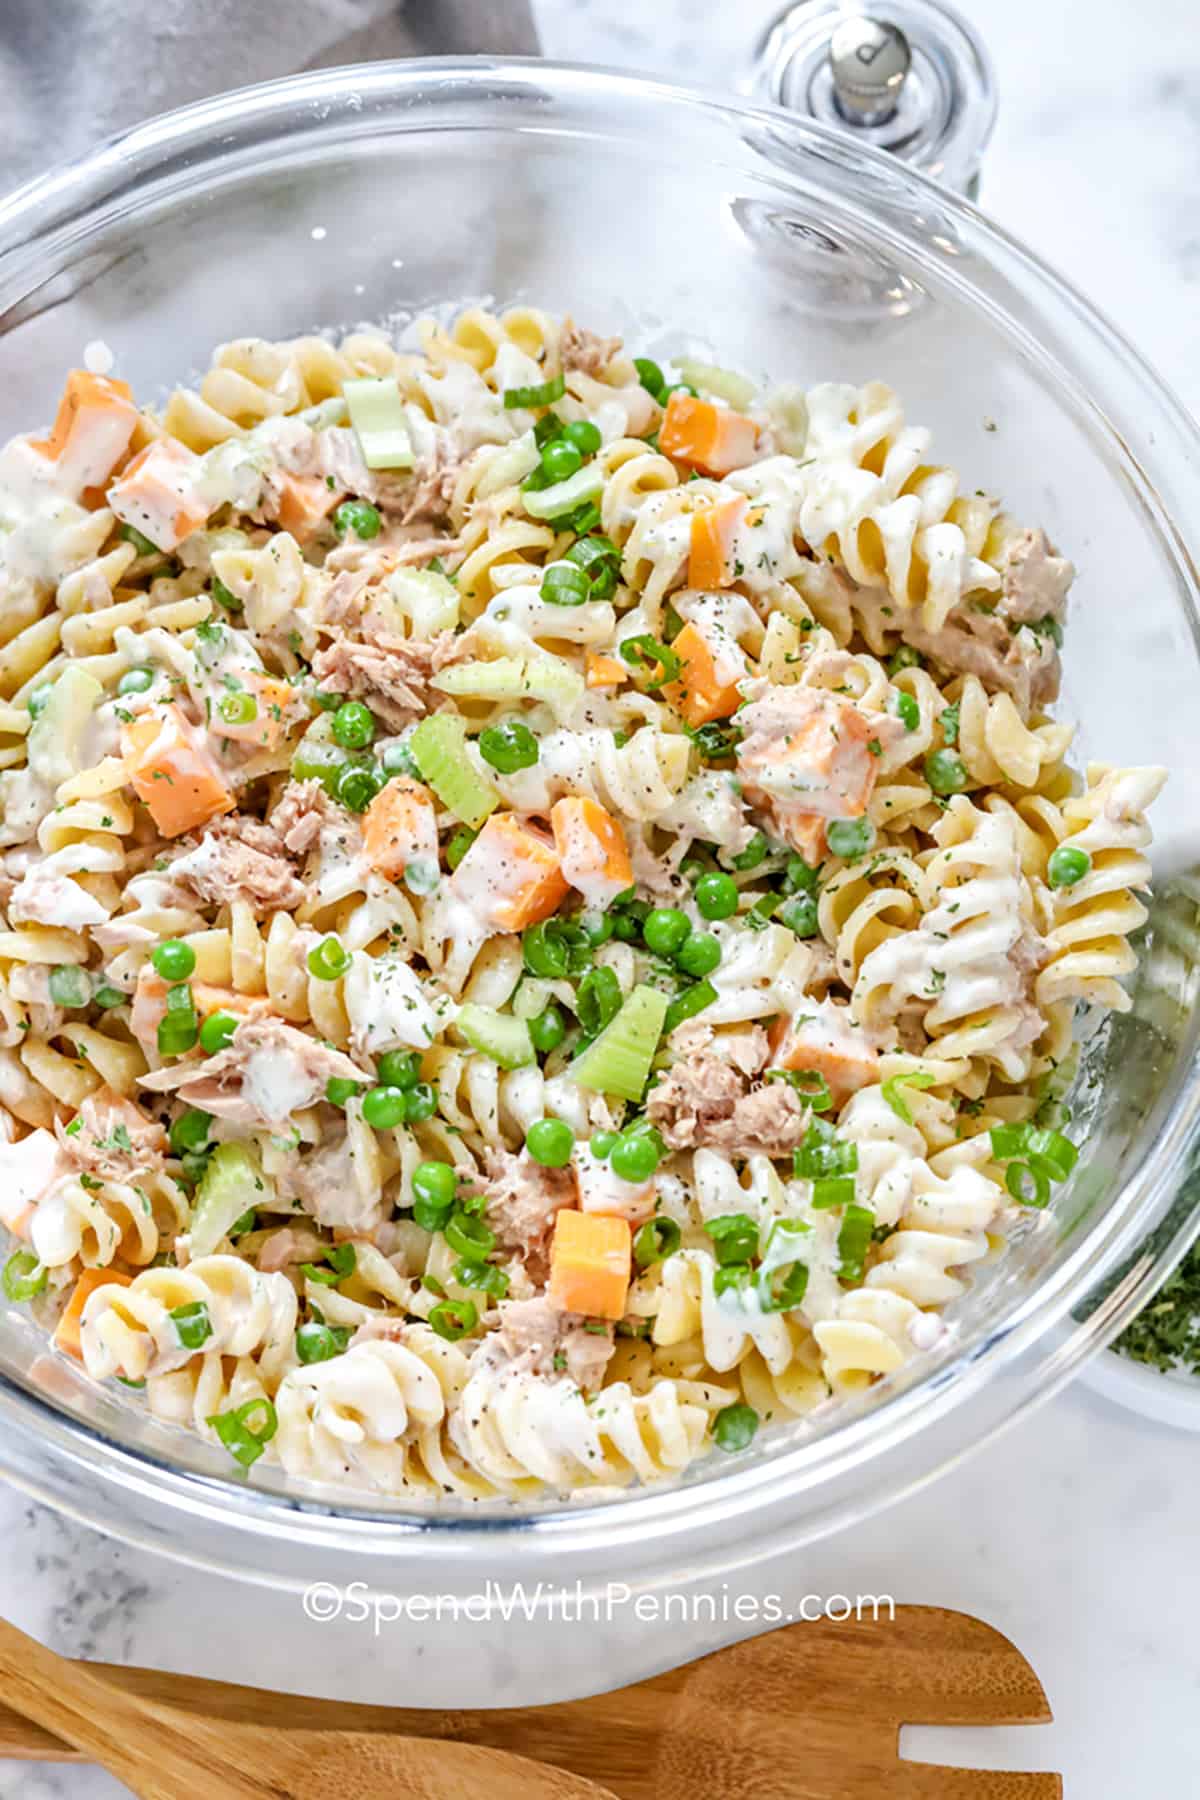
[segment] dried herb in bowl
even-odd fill
[[[1155,1297],[1115,1341],[1112,1348],[1130,1359],[1165,1372],[1181,1369],[1200,1375],[1200,1247],[1199,1243],[1191,1251]]]

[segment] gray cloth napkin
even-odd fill
[[[248,0],[33,0],[0,0],[0,191],[11,188],[67,158],[80,155],[111,134],[172,107],[236,87],[311,68],[396,57],[458,53],[537,54],[538,40],[528,0],[290,0],[271,7]]]

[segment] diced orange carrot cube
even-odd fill
[[[671,647],[682,662],[679,678],[662,689],[663,695],[693,729],[716,719],[726,718],[739,706],[741,699],[736,683],[722,681],[713,652],[702,631],[690,621],[680,629]]]
[[[589,654],[586,659],[586,685],[593,689],[620,685],[628,678],[630,672],[626,666],[616,659],[603,655]]]
[[[719,477],[746,465],[754,458],[759,428],[753,420],[730,409],[676,390],[670,394],[665,417],[659,433],[659,445],[663,453],[684,462],[706,474]]]
[[[563,874],[568,883],[579,890],[592,905],[603,906],[632,885],[634,877],[622,827],[599,803],[589,797],[569,796],[556,801],[551,811],[551,823]]]
[[[192,533],[206,526],[210,505],[197,488],[201,459],[174,438],[160,438],[145,447],[108,489],[107,502],[116,516],[148,539],[159,550],[170,551]]]
[[[298,542],[303,543],[317,532],[331,512],[344,496],[345,490],[330,486],[323,478],[283,474],[279,479],[280,494],[276,516],[281,529],[291,534]]]
[[[510,813],[492,813],[450,879],[453,892],[495,930],[515,932],[551,917],[568,893],[557,850],[545,834]]]
[[[105,1285],[130,1286],[132,1277],[111,1268],[86,1268],[80,1274],[66,1307],[59,1319],[52,1340],[55,1347],[82,1362],[81,1319],[86,1301],[95,1290]]]
[[[552,1249],[548,1299],[559,1310],[612,1320],[620,1319],[625,1311],[632,1266],[632,1236],[629,1221],[615,1216],[584,1212],[569,1208],[557,1213]]]
[[[271,750],[277,748],[287,732],[290,716],[295,706],[296,691],[286,680],[253,670],[244,677],[244,689],[256,702],[257,714],[249,720],[229,722],[222,715],[219,704],[212,709],[211,730],[221,737],[258,746]]]
[[[879,728],[849,700],[823,690],[794,685],[776,688],[738,713],[744,735],[737,753],[737,769],[747,799],[772,809],[783,832],[809,863],[819,860],[827,820],[862,817],[870,800],[876,778]]]
[[[435,874],[438,867],[438,841],[435,805],[430,790],[421,783],[403,775],[389,781],[370,804],[363,818],[364,844],[368,860],[373,868],[390,879],[400,878],[411,864],[425,861]]]
[[[736,560],[733,554],[737,533],[748,504],[744,496],[738,495],[692,513],[691,521],[688,572],[688,584],[691,588],[711,591],[731,586],[736,578]]]
[[[191,983],[193,1000],[198,1014],[202,1019],[220,1011],[230,1012],[241,1018],[262,1018],[272,1012],[269,996],[240,993],[222,985],[197,981]]]
[[[773,1066],[786,1069],[811,1071],[824,1076],[837,1108],[855,1091],[878,1080],[879,1056],[875,1048],[859,1027],[851,1023],[834,1003],[826,1002],[807,1007],[796,1023],[781,1016],[769,1032]]]
[[[31,446],[59,465],[61,473],[77,493],[104,485],[126,452],[139,418],[128,383],[77,368],[69,373],[50,436]]]
[[[235,799],[199,732],[172,703],[136,720],[123,728],[121,741],[129,783],[147,806],[161,835],[172,838],[202,826],[214,817],[234,809]]]

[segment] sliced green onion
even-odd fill
[[[587,602],[591,598],[592,584],[587,573],[581,568],[565,562],[549,564],[543,576],[540,592],[541,598],[549,603],[567,606],[576,606]]]
[[[0,1276],[0,1284],[7,1299],[14,1303],[23,1303],[32,1299],[46,1288],[48,1278],[48,1271],[31,1251],[19,1250],[9,1257]]]
[[[648,633],[623,639],[619,646],[620,656],[632,670],[645,672],[659,666],[663,672],[645,684],[649,690],[656,690],[678,678],[682,665],[681,658],[669,647],[657,641]]]
[[[328,934],[308,952],[306,963],[311,976],[323,981],[336,981],[351,968],[352,956],[335,934]]]
[[[201,1348],[213,1335],[213,1329],[207,1305],[202,1300],[171,1309],[168,1314],[173,1324],[176,1340],[180,1348],[194,1351]]]
[[[744,1213],[720,1215],[705,1222],[705,1230],[713,1242],[718,1263],[722,1266],[749,1262],[759,1251],[759,1229],[754,1220]]]
[[[225,693],[218,702],[217,710],[220,717],[226,724],[242,724],[252,722],[258,715],[257,701],[252,695],[244,691]]]
[[[441,1337],[449,1341],[456,1341],[469,1333],[478,1322],[478,1312],[474,1304],[468,1300],[456,1301],[447,1299],[438,1303],[428,1314],[428,1324]]]
[[[814,1178],[812,1182],[812,1207],[818,1211],[849,1205],[854,1201],[856,1190],[854,1175],[839,1176]]]
[[[831,1124],[823,1119],[813,1119],[803,1143],[793,1154],[794,1173],[798,1178],[814,1179],[832,1176],[854,1174],[858,1168],[858,1147],[856,1143],[838,1138]]]
[[[919,728],[921,720],[919,706],[914,696],[903,690],[894,689],[889,700],[889,709],[901,722],[907,731],[914,731]]]
[[[596,967],[583,977],[577,992],[576,1009],[581,1024],[588,1035],[594,1036],[610,1023],[621,1009],[623,998],[619,980],[614,970],[608,967]]]
[[[824,1113],[832,1109],[833,1103],[832,1094],[826,1079],[820,1071],[809,1069],[772,1069],[767,1071],[765,1079],[785,1082],[804,1098],[814,1113]]]
[[[96,1004],[102,1008],[108,1010],[128,1002],[130,996],[120,989],[105,983],[96,989],[93,998]]]
[[[651,359],[642,357],[634,358],[634,367],[642,387],[656,399],[660,395],[665,384],[664,374],[660,366]]]
[[[1020,1204],[1040,1209],[1045,1208],[1050,1198],[1050,1179],[1043,1167],[1026,1162],[1014,1161],[1007,1166],[1005,1173],[1005,1183],[1010,1196]]]
[[[679,1248],[681,1241],[681,1229],[675,1221],[663,1216],[658,1216],[645,1222],[633,1236],[633,1257],[640,1268],[648,1268],[672,1255]]]
[[[914,1071],[891,1076],[883,1082],[881,1091],[884,1099],[893,1112],[907,1125],[913,1125],[913,1118],[910,1108],[902,1096],[901,1089],[906,1086],[921,1090],[927,1089],[935,1085],[936,1076],[927,1072]]]
[[[718,993],[711,981],[704,979],[690,985],[670,1003],[665,1016],[663,1030],[668,1035],[686,1020],[696,1016],[718,999]]]
[[[267,1398],[256,1398],[233,1410],[209,1417],[206,1422],[213,1428],[222,1444],[242,1467],[249,1468],[263,1455],[266,1445],[276,1436],[278,1420],[274,1405]]]
[[[862,1281],[866,1256],[870,1246],[875,1222],[874,1215],[870,1208],[855,1204],[847,1205],[838,1239],[838,1250],[840,1261],[838,1276],[841,1281],[853,1283]]]
[[[497,1299],[502,1299],[507,1295],[510,1285],[509,1277],[501,1267],[479,1260],[472,1259],[460,1261],[452,1270],[452,1277],[460,1286],[484,1292]]]
[[[470,1259],[482,1260],[496,1245],[496,1236],[481,1218],[458,1210],[448,1219],[443,1229],[447,1243],[459,1256]]]
[[[312,1320],[301,1325],[295,1335],[295,1345],[298,1361],[305,1366],[329,1360],[345,1351],[349,1342],[350,1332],[348,1327],[333,1327],[323,1322]]]
[[[566,390],[565,377],[561,372],[543,384],[509,388],[503,394],[503,405],[508,410],[536,408],[551,405],[564,396]]]

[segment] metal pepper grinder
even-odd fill
[[[807,115],[892,154],[940,182],[976,198],[981,160],[994,123],[996,104],[993,70],[985,49],[967,22],[938,0],[802,0],[796,0],[764,32],[740,86],[742,91]]]

